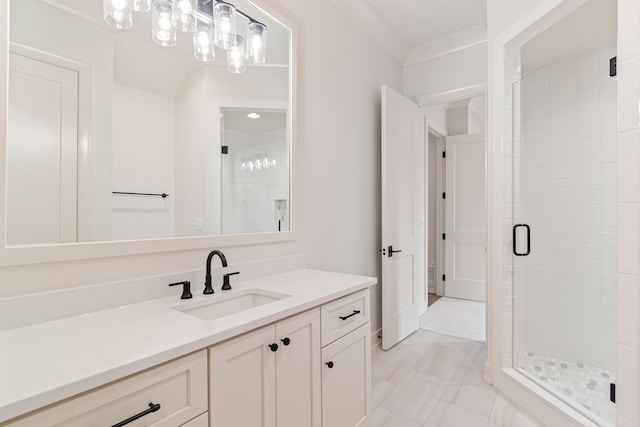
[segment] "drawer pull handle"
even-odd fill
[[[290,345],[291,341],[290,338],[286,337],[280,341],[286,346]]]
[[[276,352],[277,351],[279,346],[278,345],[277,343],[271,343],[273,344],[269,344],[268,346],[272,352]]]
[[[362,311],[358,310],[354,310],[352,314],[345,316],[340,316],[338,317],[342,320],[345,320],[360,313]]]
[[[149,403],[149,409],[146,410],[142,412],[118,423],[112,426],[113,427],[121,427],[149,414],[157,411],[161,408],[161,404],[157,404]]]
[[[326,362],[326,364],[328,367],[328,368],[332,369],[334,366],[334,362],[332,361],[328,361],[330,362]]]

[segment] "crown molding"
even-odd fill
[[[443,37],[410,49],[405,59],[404,66],[407,67],[421,63],[432,59],[441,56],[482,44],[487,42],[487,28],[483,25],[479,25],[469,29]]]

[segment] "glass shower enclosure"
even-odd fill
[[[616,79],[609,74],[611,60],[616,56],[614,32],[575,47],[530,71],[513,85],[513,140],[511,149],[511,218],[509,257],[513,287],[513,368],[602,426],[615,425],[615,406],[610,400],[610,387],[615,381],[615,333],[617,193],[617,109]]]

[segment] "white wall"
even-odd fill
[[[378,47],[360,30],[340,14],[338,8],[330,2],[287,0],[281,2],[299,24],[302,31],[300,64],[302,75],[299,112],[302,126],[293,162],[297,172],[293,198],[293,219],[299,238],[296,242],[223,248],[230,263],[295,253],[305,252],[309,267],[376,276],[380,276],[377,250],[380,245],[380,86],[384,84],[402,90],[402,68]],[[20,283],[20,286],[0,286],[0,296],[9,296],[198,268],[203,268],[207,250],[196,250],[88,260],[0,268],[0,284]],[[380,327],[379,285],[372,292],[372,329]],[[200,182],[197,170],[186,169],[194,183]],[[176,115],[180,118],[179,105],[176,101]],[[340,28],[339,33],[326,28]],[[180,202],[176,197],[176,208]]]
[[[447,120],[448,134],[449,136],[460,135],[464,135],[468,134],[468,116],[469,118],[468,110],[468,106],[459,106],[461,107],[451,108],[447,109]]]
[[[168,198],[144,196],[112,195],[112,239],[119,240],[174,237],[175,219],[174,211],[175,195],[175,163],[174,159],[175,143],[175,102],[173,98],[158,95],[120,84],[113,84],[113,106],[112,185],[113,191],[169,194]]]
[[[447,109],[442,105],[432,105],[434,106],[425,107],[424,110],[428,123],[428,127],[439,135],[442,136],[448,136]]]
[[[486,119],[485,96],[476,96],[471,98],[468,107],[468,133],[472,134],[480,133],[485,134]]]

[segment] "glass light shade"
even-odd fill
[[[133,23],[133,12],[131,0],[103,0],[103,6],[104,18],[106,22],[118,29],[128,29],[132,27]]]
[[[240,35],[235,35],[232,40],[227,50],[227,60],[228,70],[233,73],[241,73],[246,70],[245,59],[245,45],[244,40]]]
[[[194,55],[196,59],[205,62],[210,62],[215,60],[214,35],[213,25],[200,21],[198,24],[197,29],[193,36],[194,46]]]
[[[222,49],[227,49],[233,40],[236,33],[236,10],[233,5],[225,3],[217,3],[214,8],[215,45]]]
[[[152,37],[155,42],[162,46],[174,46],[176,43],[176,30],[172,23],[173,3],[169,0],[154,0],[152,8]]]
[[[133,4],[132,6],[134,11],[143,12],[147,12],[151,10],[151,0],[133,0]]]
[[[261,64],[265,62],[266,56],[266,26],[257,22],[249,22],[247,31],[246,46],[246,58],[248,62],[255,64]]]
[[[197,21],[196,14],[198,10],[198,0],[174,0],[174,11],[172,17],[172,23],[177,29],[186,32],[192,32],[196,31],[197,25]]]

